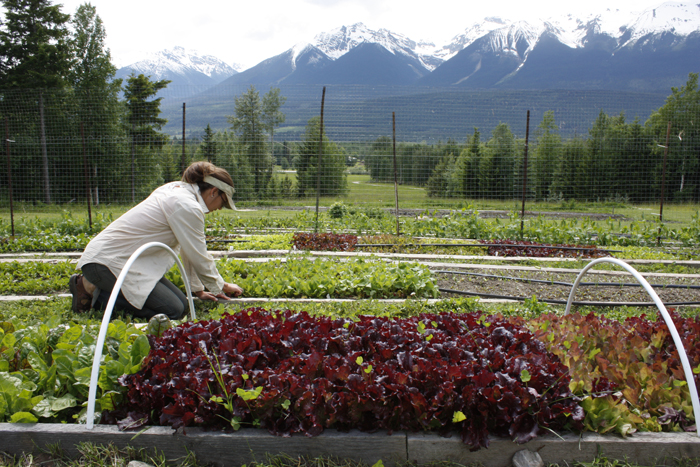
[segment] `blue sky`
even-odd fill
[[[265,59],[283,52],[297,43],[311,41],[316,34],[360,22],[373,29],[385,28],[415,40],[429,40],[441,46],[470,25],[488,16],[497,16],[514,19],[547,18],[569,13],[579,16],[608,9],[639,12],[663,2],[643,0],[586,0],[581,2],[502,0],[480,1],[466,0],[303,0],[91,0],[105,25],[107,33],[107,44],[118,67],[127,65],[146,57],[150,53],[179,46],[217,57],[231,64],[238,63],[247,68]],[[85,0],[58,0],[63,6],[63,12],[72,14]]]

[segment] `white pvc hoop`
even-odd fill
[[[96,400],[96,394],[101,360],[107,329],[111,319],[112,312],[123,283],[129,270],[138,257],[145,251],[154,247],[160,248],[170,252],[175,259],[177,265],[180,270],[186,289],[190,309],[191,319],[196,319],[190,285],[184,268],[176,253],[168,246],[159,242],[149,242],[138,249],[132,254],[119,275],[114,286],[106,307],[95,348],[92,368],[87,411],[87,429],[93,429],[94,425],[94,412]]]
[[[596,264],[604,262],[613,263],[622,267],[635,277],[640,284],[644,287],[658,308],[670,332],[679,354],[690,393],[696,425],[697,434],[700,438],[700,404],[691,366],[681,339],[675,326],[665,306],[657,294],[645,278],[631,266],[623,261],[615,258],[599,258],[591,262],[582,269],[573,285],[569,296],[564,314],[568,314],[570,310],[576,290],[584,274]]]

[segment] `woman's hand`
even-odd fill
[[[231,296],[237,297],[238,296],[242,295],[243,291],[242,288],[235,284],[233,284],[225,283],[223,287],[223,292],[230,297]]]
[[[217,301],[218,298],[222,298],[226,299],[229,297],[226,297],[223,293],[216,295],[206,291],[196,291],[198,292],[194,292],[195,296],[201,300],[204,300]]]
[[[215,294],[205,291],[199,291],[193,293],[201,300],[207,300],[216,301],[220,299],[228,300],[232,296],[240,296],[243,292],[242,288],[234,284],[225,283],[223,289],[223,293]]]

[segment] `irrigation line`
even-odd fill
[[[439,270],[434,273],[441,273],[476,276],[479,277],[512,280],[521,282],[538,283],[553,285],[573,286],[575,284],[561,281],[555,281],[539,279],[533,279],[510,276],[504,276],[458,271]],[[642,285],[638,283],[620,283],[598,282],[582,282],[578,285],[587,286],[602,286],[625,287],[641,287]],[[649,284],[653,287],[662,288],[695,289],[700,289],[700,285],[692,285],[670,284],[666,285],[660,284]]]
[[[206,240],[206,243],[243,243],[250,242],[253,240],[247,239],[212,239],[210,240]]]
[[[540,245],[513,245],[491,244],[474,244],[470,243],[464,244],[421,244],[410,243],[406,244],[356,244],[352,246],[355,248],[390,247],[394,247],[398,246],[405,247],[474,247],[487,248],[491,247],[524,248],[545,248],[559,250],[586,251],[594,251],[604,253],[623,252],[620,250],[610,250],[594,248],[576,247],[555,247]],[[217,240],[213,239],[205,241],[208,243],[242,243],[252,241],[248,239],[221,239]]]
[[[472,243],[458,244],[453,243],[443,244],[433,244],[410,243],[406,244],[355,244],[354,247],[393,247],[397,246],[408,247],[406,246],[415,247],[476,247],[487,248],[491,247],[512,248],[517,248],[521,249],[530,248],[536,248],[562,250],[587,251],[594,251],[606,253],[615,252],[623,252],[620,250],[610,250],[594,248],[580,247],[549,246],[543,245],[520,245],[498,244],[476,244]]]
[[[622,306],[648,307],[657,305],[653,302],[601,302],[579,301],[572,301],[571,305],[582,306],[613,307]],[[522,301],[531,300],[531,297],[523,297],[492,294],[481,293],[439,288],[439,292],[450,293],[487,298],[502,299],[516,301]],[[569,302],[566,300],[550,299],[545,299],[537,298],[537,302],[566,305]],[[696,302],[671,302],[664,304],[670,306],[695,305],[700,305],[700,301]]]

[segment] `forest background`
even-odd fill
[[[533,114],[538,120],[523,125],[526,118],[516,97],[483,100],[489,93],[466,94],[446,99],[447,93],[423,92],[429,104],[400,109],[394,124],[386,90],[373,98],[351,99],[345,90],[330,88],[326,120],[321,120],[321,87],[306,94],[316,96],[300,103],[299,90],[271,88],[262,94],[252,86],[241,90],[227,108],[212,106],[206,114],[195,114],[196,129],[186,127],[186,103],[182,105],[182,133],[167,134],[159,94],[169,82],[135,74],[124,80],[114,79],[116,69],[104,44],[105,30],[95,8],[85,3],[71,17],[47,0],[5,0],[6,20],[0,29],[0,115],[7,135],[2,150],[7,161],[7,176],[0,179],[0,200],[4,205],[11,199],[31,207],[90,201],[94,205],[137,203],[162,183],[176,179],[192,160],[210,160],[233,174],[238,206],[292,204],[305,205],[319,193],[326,206],[338,200],[394,206],[394,183],[419,195],[410,198],[423,207],[488,205],[506,206],[524,196],[530,202],[573,208],[578,203],[657,203],[661,198],[674,203],[697,203],[700,199],[700,93],[697,73],[691,73],[685,84],[671,90],[664,103],[645,117],[628,118],[624,108],[610,114],[601,108],[595,117],[581,110],[575,122],[570,121],[577,104],[568,93],[570,112],[560,121],[558,111],[545,108],[550,102],[544,97]],[[478,110],[485,116],[456,137],[453,132],[427,138],[418,131],[400,133],[402,128],[441,127],[428,107],[449,109],[455,105]],[[503,115],[511,108],[513,121],[494,120],[487,115]],[[226,122],[226,129],[214,130],[205,118]],[[377,108],[385,111],[381,122],[377,122]],[[550,107],[560,108],[565,95]],[[399,138],[392,133],[399,121]],[[368,188],[364,196],[358,192],[359,187]],[[396,88],[394,97],[407,90]]]

